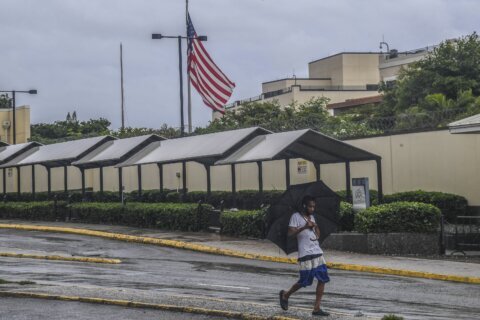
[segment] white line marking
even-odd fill
[[[196,285],[204,286],[219,287],[226,288],[239,289],[250,290],[250,288],[249,287],[233,286],[220,285],[208,284],[207,284],[200,283]]]

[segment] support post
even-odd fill
[[[138,185],[138,195],[140,199],[142,195],[142,170],[141,165],[137,165],[137,169]]]
[[[346,161],[345,163],[346,181],[346,193],[347,201],[350,202],[352,201],[351,192],[351,174],[350,165],[350,161]]]
[[[163,165],[161,163],[157,163],[158,168],[159,172],[159,188],[161,193],[163,193],[164,188],[163,175]]]
[[[211,166],[209,165],[205,165],[206,172],[207,184],[207,198],[210,198],[211,194]]]
[[[290,159],[285,159],[285,163],[286,177],[286,189],[288,189],[289,188],[291,183],[290,178]]]
[[[31,165],[31,184],[32,184],[31,188],[32,194],[32,198],[35,199],[35,165]]]
[[[20,197],[21,191],[21,167],[19,166],[16,167],[17,171],[17,193]]]
[[[118,178],[119,192],[119,196],[123,204],[123,179],[122,172],[123,174],[122,169],[124,168],[120,167],[118,169]]]
[[[186,196],[187,190],[187,179],[186,175],[187,175],[186,165],[186,161],[182,161],[182,180],[183,192],[182,201],[184,201]]]
[[[263,197],[263,170],[262,161],[257,161],[258,173],[258,179],[259,191],[262,197]]]
[[[5,197],[7,192],[6,189],[6,172],[7,168],[3,168],[2,172],[3,170],[3,196]]]
[[[67,166],[64,166],[64,192],[67,193],[68,193],[68,170]]]
[[[100,187],[100,191],[103,195],[104,189],[104,181],[103,168],[104,167],[100,166],[99,170],[99,174],[100,182],[99,180]]]
[[[236,175],[235,164],[231,164],[231,172],[232,194],[232,202],[233,207],[236,207],[237,200],[236,197]]]
[[[321,174],[320,163],[315,162],[314,164],[316,172],[316,181],[320,181],[321,179]]]
[[[82,195],[82,199],[85,200],[86,193],[85,182],[85,169],[82,168],[80,169],[81,173],[81,183]]]
[[[47,173],[47,191],[48,197],[50,200],[51,194],[51,169],[50,167],[46,167]]]
[[[381,158],[377,159],[376,158],[377,174],[377,180],[378,196],[378,200],[379,204],[382,203],[383,199],[383,184],[382,177],[381,162]]]

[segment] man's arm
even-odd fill
[[[316,226],[313,222],[309,221],[307,221],[307,222],[304,226],[299,228],[291,227],[288,228],[288,236],[292,237],[295,236],[299,233],[307,229],[310,229]]]

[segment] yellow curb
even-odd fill
[[[272,262],[296,264],[298,259],[285,257],[277,257],[255,254],[246,253],[227,249],[223,249],[204,245],[173,240],[169,240],[147,237],[135,236],[108,232],[66,227],[56,227],[12,224],[11,224],[0,224],[0,228],[32,231],[55,232],[99,237],[109,239],[157,245],[162,246],[195,251],[219,255]],[[382,274],[421,278],[436,280],[440,280],[474,284],[480,284],[480,277],[471,277],[452,275],[447,275],[423,272],[388,268],[331,262],[326,265],[332,269],[336,269],[350,271],[366,272]]]
[[[95,263],[116,264],[120,264],[122,261],[119,259],[97,258],[89,257],[79,257],[81,256],[70,257],[54,255],[49,256],[47,255],[22,254],[17,253],[0,252],[0,257],[24,258],[37,259],[41,259],[59,261],[67,261],[80,262]]]
[[[254,320],[297,320],[296,318],[292,318],[280,316],[274,316],[268,317],[232,311],[227,311],[194,307],[186,307],[171,305],[147,303],[124,300],[109,299],[86,297],[55,295],[44,294],[40,293],[22,292],[0,291],[0,296],[5,297],[42,299],[66,301],[72,301],[90,303],[112,305],[134,308],[146,308],[166,311],[198,314],[224,317],[233,319]]]
[[[451,275],[438,274],[425,272],[407,270],[388,268],[361,265],[349,264],[336,263],[327,263],[328,267],[334,269],[353,271],[366,272],[384,274],[420,278],[457,282],[473,284],[480,284],[480,277],[474,277]]]

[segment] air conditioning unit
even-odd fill
[[[5,129],[6,129],[10,128],[11,124],[12,123],[8,120],[4,120],[2,123],[2,127]]]

